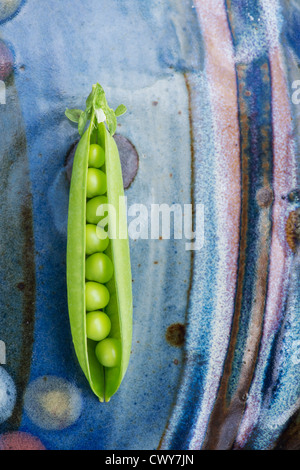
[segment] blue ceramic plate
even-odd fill
[[[300,198],[298,188],[299,119],[300,11],[297,1],[197,0],[105,0],[73,1],[0,0],[0,155],[1,161],[0,264],[0,449],[177,449],[299,449],[300,358],[299,275]],[[121,388],[108,404],[101,404],[92,393],[75,357],[70,333],[66,295],[65,265],[70,156],[78,136],[76,128],[64,116],[65,107],[80,109],[95,82],[102,84],[112,108],[123,102],[129,111],[119,119],[118,138],[126,144],[122,149],[123,166],[128,178],[126,192],[129,207],[141,203],[147,212],[140,214],[140,234],[130,239],[134,309],[132,352],[129,367]],[[184,221],[192,204],[194,216],[194,241],[188,230],[177,236],[171,229],[171,236],[151,236],[151,209],[159,203],[181,210]]]

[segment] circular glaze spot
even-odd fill
[[[262,207],[266,207],[270,206],[273,200],[273,193],[272,189],[268,188],[263,188],[259,189],[256,195],[256,199],[259,206]]]
[[[82,407],[82,397],[76,386],[61,378],[53,376],[43,376],[30,383],[25,393],[24,400],[24,408],[29,418],[38,426],[44,429],[51,430],[55,430],[64,429],[76,422],[80,415]]]
[[[38,438],[27,433],[23,432],[11,432],[0,435],[0,450],[46,450],[44,446]]]
[[[20,7],[23,2],[23,0],[0,0],[0,22],[3,22],[7,20],[17,13]]]
[[[0,79],[1,81],[5,81],[11,74],[13,70],[14,64],[14,58],[12,53],[8,47],[4,42],[4,41],[0,40]]]
[[[79,140],[76,140],[71,146],[68,151],[65,160],[65,165],[64,165],[66,173],[67,178],[69,182],[71,181],[72,171],[74,158],[78,143],[79,143]]]
[[[166,337],[166,339],[170,345],[177,347],[181,347],[184,343],[185,337],[185,326],[180,323],[176,323],[171,325],[167,328]]]
[[[127,189],[133,181],[137,173],[139,165],[139,159],[138,154],[134,146],[128,139],[121,135],[117,134],[113,136],[117,145],[120,157],[124,187],[124,189]]]
[[[6,421],[12,414],[15,405],[16,399],[16,388],[14,382],[10,376],[3,367],[0,367],[0,424]]]

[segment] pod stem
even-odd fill
[[[109,133],[113,136],[116,131],[117,125],[117,118],[126,112],[126,106],[122,104],[120,105],[114,110],[108,106],[104,90],[98,82],[92,86],[92,91],[86,101],[86,109],[83,111],[79,109],[66,109],[65,114],[72,122],[78,123],[78,133],[82,136],[86,127],[87,122],[92,119],[92,115],[96,116],[97,123],[106,122]]]

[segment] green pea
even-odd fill
[[[90,255],[97,252],[102,252],[106,250],[109,244],[109,240],[107,232],[102,228],[92,224],[86,224],[86,255]]]
[[[109,317],[104,312],[96,311],[92,311],[87,313],[86,318],[86,326],[87,338],[88,338],[94,341],[100,341],[106,338],[109,334],[111,330],[111,322]]]
[[[111,368],[116,366],[120,363],[121,355],[121,350],[120,343],[117,339],[111,338],[106,338],[98,343],[95,349],[95,353],[98,360],[103,366]]]
[[[106,178],[106,176],[104,172],[98,169],[94,168],[90,168],[88,169],[87,178],[87,198],[92,198],[99,195],[103,195],[106,191],[107,187]]]
[[[78,361],[92,390],[101,402],[108,402],[120,387],[128,366],[131,351],[132,329],[132,282],[128,236],[126,237],[127,226],[126,207],[120,202],[124,195],[121,164],[117,146],[113,136],[117,127],[117,116],[125,107],[118,107],[116,113],[108,107],[102,86],[96,83],[87,99],[85,111],[73,110],[66,110],[66,115],[74,122],[78,122],[78,130],[81,137],[75,152],[69,198],[67,253],[67,284],[69,317],[73,343]],[[114,209],[115,217],[108,215],[106,204]],[[106,122],[99,122],[103,117],[99,111],[99,107],[104,110]]]
[[[89,200],[86,205],[86,219],[88,223],[95,224],[97,225],[104,217],[107,217],[107,212],[106,210],[102,216],[97,215],[97,211],[100,206],[106,204],[108,204],[108,200],[106,196],[98,196]]]
[[[88,257],[86,261],[86,278],[91,281],[95,281],[104,284],[108,282],[112,277],[113,275],[113,265],[111,260],[106,254],[102,253],[95,253]]]
[[[103,309],[109,303],[110,295],[107,287],[103,285],[96,282],[86,282],[85,295],[86,293],[86,310],[91,311],[99,309]]]
[[[103,148],[97,144],[91,144],[90,146],[88,164],[89,167],[98,168],[102,167],[104,165],[105,159],[105,152]]]

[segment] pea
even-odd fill
[[[86,254],[89,255],[98,252],[102,252],[106,250],[109,244],[109,240],[107,232],[102,228],[92,224],[86,224]]]
[[[104,172],[98,169],[94,168],[90,168],[88,169],[87,178],[87,198],[92,198],[99,195],[103,195],[106,191],[107,187],[106,180],[106,176]]]
[[[102,284],[106,283],[112,278],[113,274],[113,265],[111,260],[106,254],[102,253],[95,253],[87,258],[86,263],[86,278],[91,281],[96,281]]]
[[[95,353],[98,360],[103,366],[111,368],[115,367],[119,364],[121,357],[121,352],[120,343],[117,339],[111,338],[106,338],[98,343],[95,349]]]
[[[96,196],[88,201],[86,205],[86,219],[88,223],[94,224],[98,224],[103,218],[107,216],[107,212],[106,212],[101,216],[97,215],[97,211],[100,206],[104,204],[108,204],[108,200],[106,196]]]
[[[110,296],[109,292],[106,286],[103,285],[96,282],[86,282],[86,287],[85,291],[86,297],[86,311],[92,311],[106,307],[109,302]]]
[[[86,318],[86,327],[87,337],[92,340],[96,341],[100,341],[106,338],[109,334],[111,330],[111,322],[109,317],[104,312],[98,311],[92,311],[87,313]]]
[[[126,211],[119,201],[124,195],[121,165],[117,145],[113,138],[117,125],[117,118],[124,110],[124,106],[120,106],[114,111],[108,107],[104,92],[100,85],[96,83],[86,101],[86,111],[66,110],[66,115],[74,122],[78,122],[78,130],[81,137],[78,144],[74,158],[69,199],[67,251],[67,283],[69,316],[73,342],[77,358],[92,390],[101,402],[110,400],[120,386],[128,366],[131,350],[132,328],[132,280],[130,263],[129,240],[125,237],[127,225]],[[106,204],[115,209],[116,218],[108,217]],[[115,236],[117,226],[122,236]],[[103,113],[106,119],[103,123]]]
[[[90,146],[88,164],[89,167],[98,168],[102,167],[104,165],[105,159],[105,153],[103,148],[97,144],[91,144]]]

